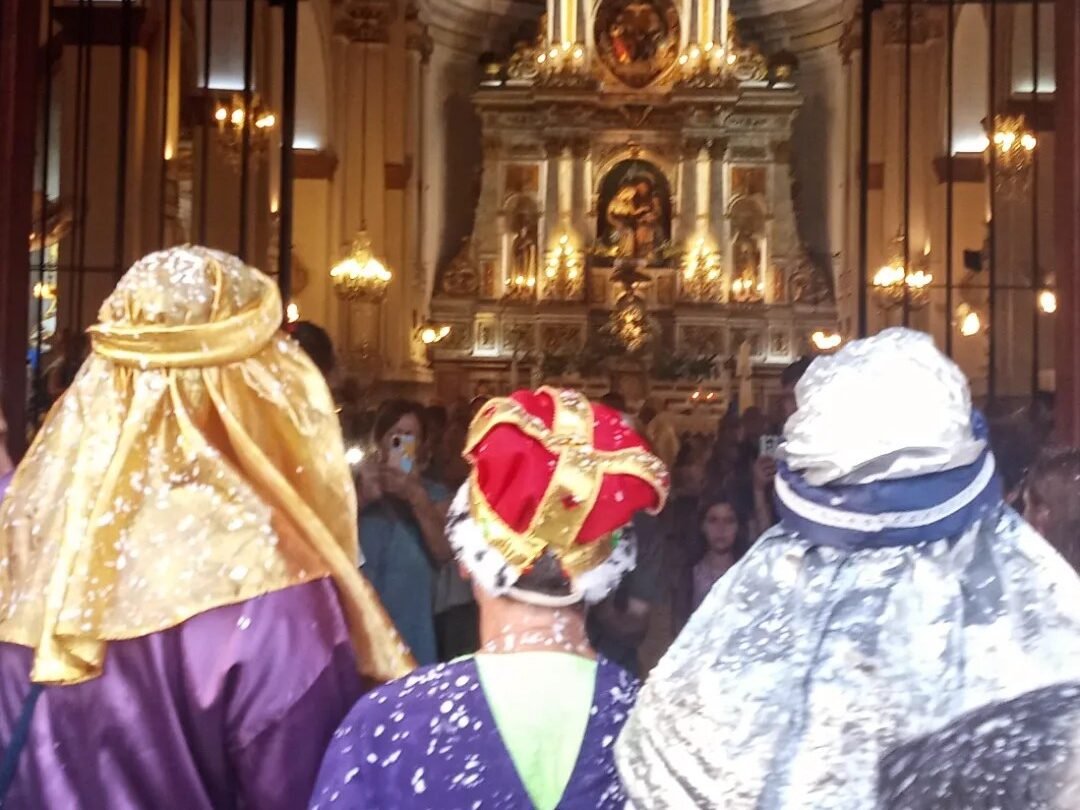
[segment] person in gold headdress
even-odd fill
[[[142,809],[293,808],[302,806],[316,776],[319,753],[362,686],[361,676],[380,682],[406,673],[412,663],[370,587],[356,569],[356,499],[330,394],[322,376],[298,345],[279,331],[283,310],[277,288],[267,277],[225,253],[185,246],[150,255],[135,264],[104,303],[91,333],[92,353],[49,416],[16,474],[0,510],[0,666],[0,802],[9,807]]]

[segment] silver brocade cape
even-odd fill
[[[1064,560],[1012,511],[1000,506],[952,543],[945,540],[915,546],[853,551],[811,545],[779,527],[766,534],[717,585],[652,674],[617,745],[617,764],[634,808],[656,810],[706,807],[730,810],[866,810],[875,806],[875,781],[880,757],[901,742],[938,729],[967,710],[1053,683],[1080,678],[1080,580]]]

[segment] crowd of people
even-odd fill
[[[223,253],[186,246],[150,255],[131,268],[104,304],[76,370],[59,361],[48,396],[57,401],[16,471],[0,452],[0,804],[15,808],[319,808],[733,808],[737,810],[931,810],[939,807],[1065,810],[1080,794],[1080,577],[1080,451],[1051,447],[1042,402],[1023,414],[977,412],[960,370],[919,333],[896,329],[784,370],[776,413],[734,408],[710,435],[683,434],[661,400],[631,406],[615,391],[592,403],[578,392],[548,388],[443,405],[391,398],[365,409],[340,378],[330,338],[313,323],[292,324],[281,334],[281,300],[271,280]]]

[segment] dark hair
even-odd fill
[[[394,398],[384,401],[376,411],[372,431],[372,436],[375,443],[379,443],[402,417],[412,414],[416,418],[420,426],[422,435],[418,437],[418,442],[422,442],[425,438],[427,433],[424,407],[417,402],[411,400]]]
[[[1046,520],[1042,528],[1046,540],[1052,545],[1075,566],[1080,564],[1080,450],[1072,448],[1059,448],[1044,452],[1032,466],[1024,483],[1024,499],[1031,510],[1045,510]]]
[[[469,403],[469,415],[470,419],[476,415],[490,399],[489,396],[481,394],[474,397]]]
[[[425,418],[425,430],[427,433],[436,434],[443,432],[449,424],[449,413],[446,406],[439,404],[428,405],[424,410]]]
[[[794,386],[804,376],[812,361],[810,357],[801,357],[789,365],[781,372],[780,379],[781,386],[787,387]]]
[[[1031,424],[1020,418],[1015,418],[996,420],[990,423],[989,430],[991,447],[1006,493],[1013,493],[1020,485],[1039,454],[1039,440]]]
[[[628,408],[627,401],[621,393],[614,391],[610,391],[602,396],[599,401],[603,405],[623,413],[628,413]]]
[[[519,589],[549,596],[565,596],[571,594],[571,585],[570,580],[558,559],[549,551],[545,551],[520,577],[514,586]]]
[[[321,327],[309,321],[299,321],[290,325],[287,330],[293,339],[297,341],[305,352],[324,376],[329,376],[334,370],[336,363],[333,344],[327,332]]]
[[[65,390],[73,384],[74,380],[91,350],[91,342],[88,334],[80,331],[70,336],[65,348],[62,364],[60,368],[60,387]]]
[[[734,559],[738,561],[748,550],[754,538],[748,537],[749,523],[745,510],[740,508],[740,501],[731,490],[723,489],[703,495],[699,502],[699,507],[696,528],[699,540],[700,556],[704,556],[708,546],[704,536],[703,526],[706,515],[714,506],[723,505],[729,505],[736,518],[738,526],[735,542],[732,550]]]

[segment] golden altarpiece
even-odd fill
[[[726,400],[735,356],[741,355],[758,391],[771,388],[778,369],[806,350],[811,333],[836,328],[832,274],[816,266],[801,248],[791,194],[790,137],[801,99],[793,83],[794,59],[783,53],[768,58],[738,38],[725,0],[549,0],[535,40],[518,43],[506,57],[484,56],[482,84],[473,97],[483,130],[482,182],[473,231],[453,261],[440,270],[431,316],[452,329],[432,353],[439,395],[445,398],[497,392],[543,379],[567,377],[596,395],[614,384],[633,401],[648,393],[684,396],[703,379],[718,407]],[[601,335],[623,345],[611,357],[598,357],[594,344]]]

